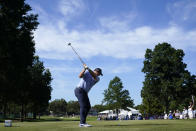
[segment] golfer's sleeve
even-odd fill
[[[88,70],[86,70],[83,75],[83,79],[86,79],[88,74]]]

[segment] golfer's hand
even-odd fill
[[[83,64],[84,69],[88,69],[88,66],[85,64]]]

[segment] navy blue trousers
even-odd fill
[[[86,118],[91,107],[89,99],[87,93],[81,88],[77,88],[73,91],[75,92],[75,96],[77,97],[80,107],[80,124],[85,124],[86,122]]]

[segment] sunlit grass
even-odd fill
[[[125,121],[127,120],[121,121],[97,121],[95,117],[89,117],[88,122],[89,124],[93,125],[93,127],[87,128],[83,127],[83,128],[78,127],[79,122],[79,118],[60,118],[59,117],[57,122],[56,119],[58,118],[53,117],[43,117],[41,122],[20,122],[14,121],[13,123],[13,127],[4,127],[4,123],[0,123],[0,131],[85,131],[106,131],[104,130],[111,131],[130,131],[128,130],[135,131],[180,131],[196,131],[196,120],[131,120]]]

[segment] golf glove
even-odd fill
[[[85,65],[84,68],[87,69],[88,69],[88,66]]]

